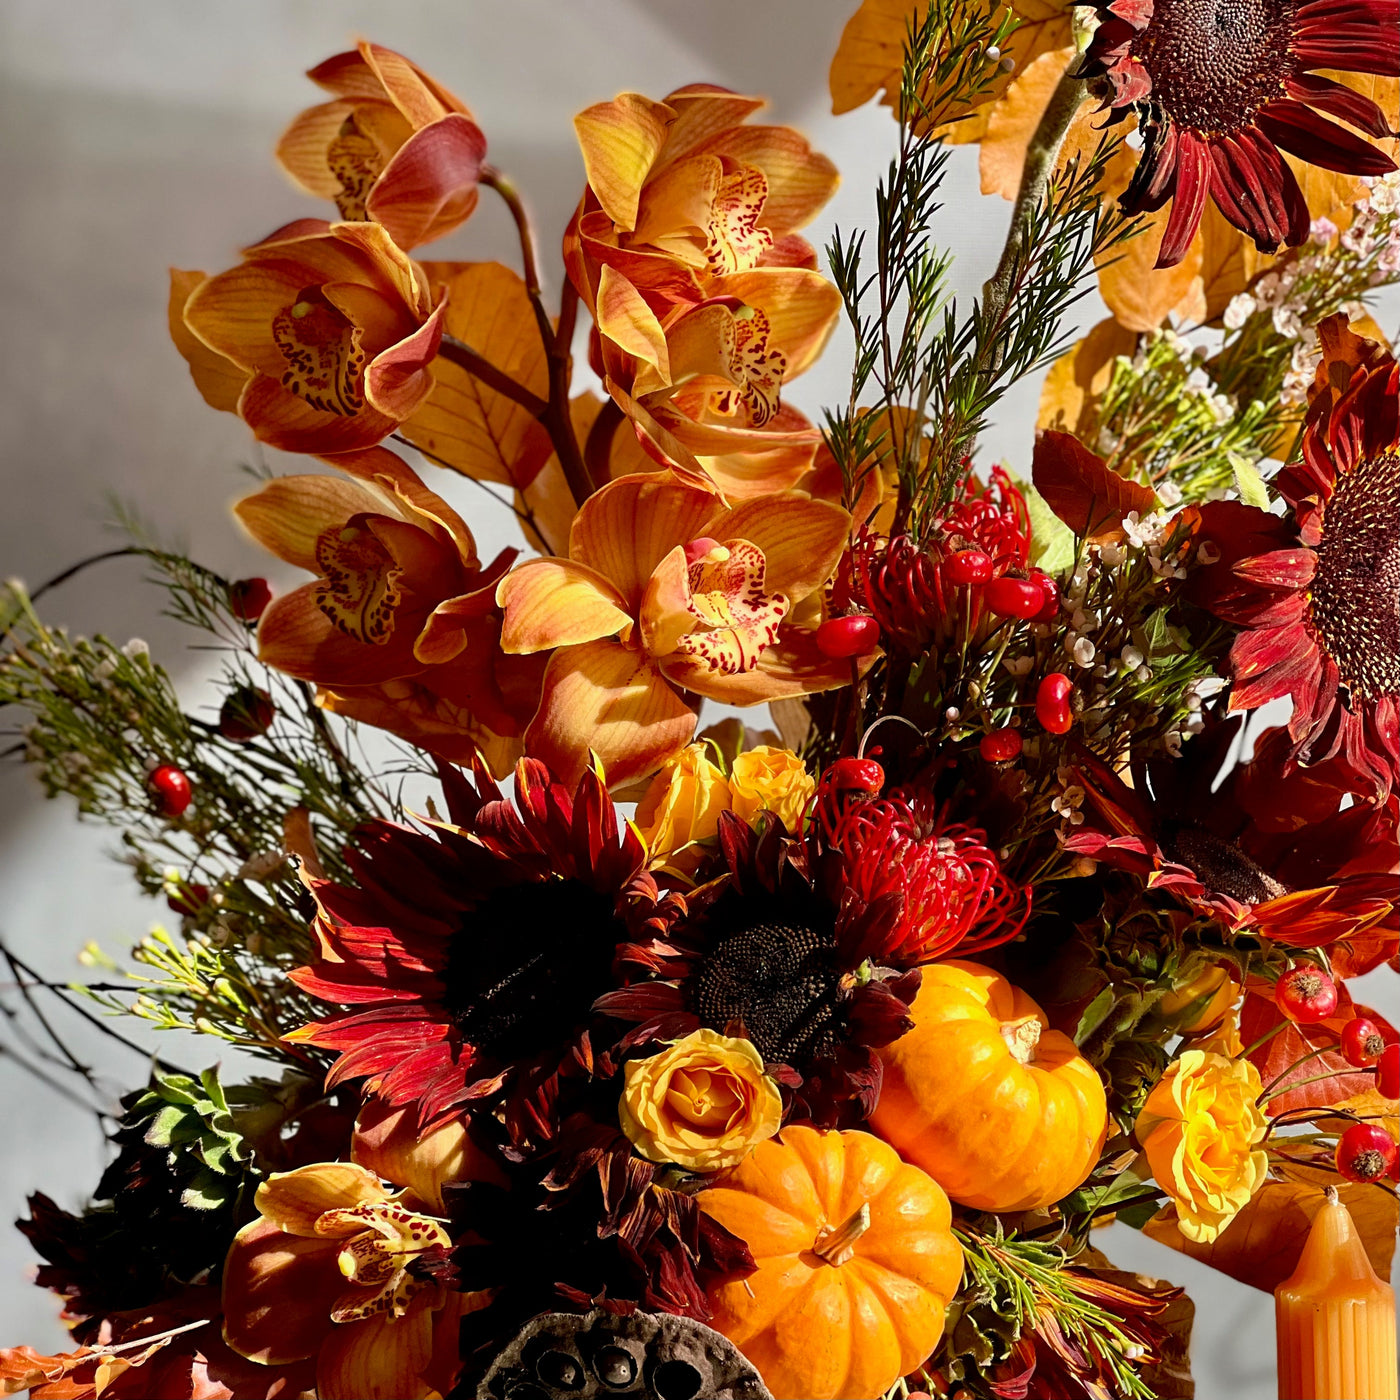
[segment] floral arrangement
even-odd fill
[[[537,231],[469,107],[406,57],[367,42],[310,70],[326,98],[288,126],[276,158],[335,217],[287,223],[219,273],[172,272],[170,332],[203,398],[309,469],[264,477],[235,507],[244,530],[310,581],[276,596],[262,578],[227,580],[137,533],[128,544],[227,668],[218,716],[191,715],[145,647],[69,637],[17,583],[4,593],[0,700],[26,712],[22,752],[48,791],[120,830],[122,859],[174,916],[86,987],[64,987],[10,955],[14,987],[46,1031],[41,995],[75,1006],[128,1045],[111,1016],[199,1033],[262,1062],[238,1082],[164,1061],[109,1114],[114,1158],[79,1214],[37,1193],[22,1224],[74,1337],[70,1353],[0,1350],[5,1390],[43,1397],[824,1397],[1163,1397],[1191,1395],[1183,1291],[1112,1267],[1091,1240],[1113,1218],[1258,1288],[1285,1278],[1331,1185],[1384,1273],[1396,1220],[1397,1030],[1349,993],[1350,979],[1397,960],[1397,764],[1400,760],[1400,370],[1366,301],[1400,278],[1396,0],[1292,0],[1231,8],[1230,63],[1196,1],[863,0],[830,70],[837,112],[879,95],[893,110],[890,164],[865,225],[818,252],[801,234],[836,187],[835,167],[752,98],[707,85],[599,102],[574,119],[587,182],[562,241],[562,298],[547,300]],[[984,192],[1014,201],[1006,246],[980,298],[957,304],[935,233],[951,146],[977,142]],[[496,197],[519,226],[519,266],[415,256]],[[1038,422],[1018,461],[987,463],[977,441],[1009,388],[1048,365]],[[855,345],[849,398],[814,423],[788,395],[841,322]],[[521,541],[488,561],[449,494],[464,478],[514,510]],[[1095,277],[1112,316],[1074,340],[1070,313]]]

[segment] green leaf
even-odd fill
[[[1081,1015],[1073,1037],[1075,1044],[1080,1047],[1104,1022],[1112,1011],[1116,1001],[1116,992],[1111,984],[1105,986],[1092,1000]]]
[[[1270,506],[1269,492],[1262,476],[1252,461],[1238,453],[1230,452],[1227,456],[1241,500],[1246,504],[1267,511]]]
[[[169,1148],[176,1134],[184,1124],[185,1116],[181,1108],[173,1105],[168,1105],[155,1114],[144,1135],[145,1141],[152,1147]]]
[[[1116,1213],[1116,1219],[1132,1228],[1140,1230],[1159,1210],[1158,1202],[1154,1199],[1130,1206]]]
[[[1073,533],[1054,513],[1034,485],[1013,477],[1013,483],[1025,499],[1031,526],[1030,562],[1052,574],[1060,573],[1073,566],[1075,559],[1075,541]]]

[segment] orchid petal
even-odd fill
[[[550,648],[580,644],[612,636],[630,626],[633,617],[622,594],[604,576],[585,565],[568,560],[541,558],[520,564],[499,583],[496,594],[497,602],[505,611],[500,647],[509,654],[526,654]]]
[[[611,220],[622,230],[634,230],[642,187],[664,143],[667,127],[676,115],[672,108],[634,93],[623,93],[612,101],[591,106],[573,119],[582,154],[588,183]]]

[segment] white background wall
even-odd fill
[[[215,270],[231,262],[236,248],[294,217],[326,211],[285,183],[271,160],[272,144],[291,115],[318,98],[301,71],[363,35],[407,53],[467,100],[489,137],[492,160],[515,177],[534,209],[556,292],[558,239],[583,182],[569,119],[579,109],[629,88],[657,97],[686,82],[708,81],[768,96],[771,118],[800,125],[843,171],[844,185],[810,235],[816,243],[871,218],[873,184],[890,153],[895,128],[882,108],[831,118],[826,95],[826,69],[854,0],[399,0],[395,5],[354,0],[0,0],[0,503],[0,572],[36,584],[68,563],[107,546],[103,498],[114,492],[214,568],[234,575],[277,570],[235,531],[225,505],[241,490],[236,468],[257,450],[239,421],[202,405],[165,333],[166,266]],[[0,770],[0,930],[53,978],[79,977],[75,951],[92,937],[118,952],[165,912],[137,899],[120,868],[104,858],[111,833],[77,825],[65,804],[46,805],[25,773]],[[104,1154],[94,1122],[0,1058],[0,1344],[59,1345],[54,1302],[26,1282],[34,1261],[25,1241],[4,1226],[36,1186],[73,1208],[94,1185]],[[1198,1304],[1195,1366],[1202,1400],[1252,1400],[1273,1395],[1272,1310],[1268,1299],[1116,1226],[1103,1244],[1115,1261],[1187,1284]],[[193,702],[201,701],[196,658],[179,656],[186,637],[153,615],[159,600],[127,561],[102,566],[54,595],[44,612],[80,631],[145,636],[170,668],[189,672]],[[978,196],[974,151],[954,155],[941,237],[958,256],[958,288],[970,295],[993,267],[1006,227],[1007,205]],[[1039,384],[1026,384],[1005,401],[984,450],[1026,470]],[[489,196],[472,222],[433,252],[438,256],[513,259],[513,232]],[[487,558],[510,537],[510,518],[467,483],[435,472],[432,484],[467,513]],[[809,413],[845,397],[849,346],[839,337],[820,364],[790,394]],[[141,1059],[64,1020],[76,1045],[117,1093],[144,1076]],[[1081,309],[1086,328],[1105,313],[1094,296]],[[179,1053],[213,1059],[212,1042]]]

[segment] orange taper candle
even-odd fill
[[[1314,1220],[1295,1273],[1275,1290],[1276,1308],[1279,1400],[1398,1400],[1395,1291],[1375,1274],[1354,1223],[1334,1188],[1328,1187],[1326,1201]]]

